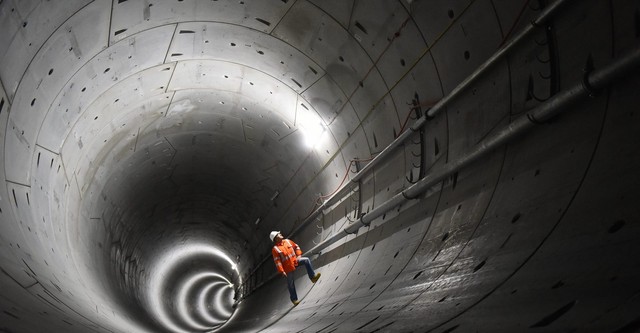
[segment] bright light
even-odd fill
[[[219,324],[224,322],[224,321],[214,317],[209,314],[206,310],[207,308],[206,303],[207,297],[213,287],[220,284],[224,284],[224,281],[215,281],[206,286],[200,293],[198,297],[198,309],[201,315],[207,319],[211,323]]]
[[[157,262],[153,266],[157,270],[150,272],[148,301],[151,314],[163,325],[174,332],[187,333],[191,332],[178,327],[171,319],[162,301],[162,294],[165,287],[167,277],[179,263],[183,262],[192,256],[209,255],[221,258],[229,263],[232,269],[238,273],[238,283],[242,283],[236,263],[231,260],[224,252],[208,244],[188,244],[175,248],[173,248],[166,252],[164,256],[160,256]]]
[[[181,317],[193,328],[201,330],[205,330],[213,328],[201,325],[192,319],[189,315],[188,309],[187,300],[188,293],[198,281],[208,278],[215,278],[224,281],[228,285],[231,283],[224,277],[216,273],[206,272],[197,274],[189,278],[180,289],[178,296],[177,305],[178,311]]]
[[[303,135],[305,143],[308,147],[313,148],[320,142],[326,131],[325,125],[321,118],[318,116],[316,112],[309,110],[305,110],[298,112],[296,120],[298,126],[300,130]]]
[[[223,297],[225,288],[232,288],[228,285],[224,287],[217,290],[215,297],[215,302],[216,306],[220,311],[222,315],[226,317],[230,317],[232,313],[226,310],[224,306]]]

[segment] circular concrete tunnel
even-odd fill
[[[113,0],[33,1],[1,0],[0,5],[0,129],[3,185],[0,189],[0,332],[632,332],[640,329],[640,227],[637,201],[640,193],[640,121],[638,115],[640,5],[637,1],[497,0],[271,0],[249,1],[203,0]],[[274,229],[297,241],[323,277],[314,285],[298,270],[296,282],[301,304],[292,308],[284,280],[275,276],[268,235]]]

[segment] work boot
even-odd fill
[[[321,275],[321,273],[316,273],[314,277],[312,279],[311,277],[311,282],[314,283],[316,283],[319,279]]]
[[[292,300],[292,302],[294,306],[294,307],[298,305],[300,302],[299,300]]]

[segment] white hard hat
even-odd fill
[[[280,234],[280,231],[272,231],[269,236],[272,242],[273,242],[276,235]]]

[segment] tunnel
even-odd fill
[[[0,283],[0,333],[285,332],[640,332],[640,93],[640,2],[630,0],[11,0],[0,0]],[[296,242],[322,277],[313,284],[300,267],[294,275],[300,303],[294,306],[272,259],[272,230]]]

